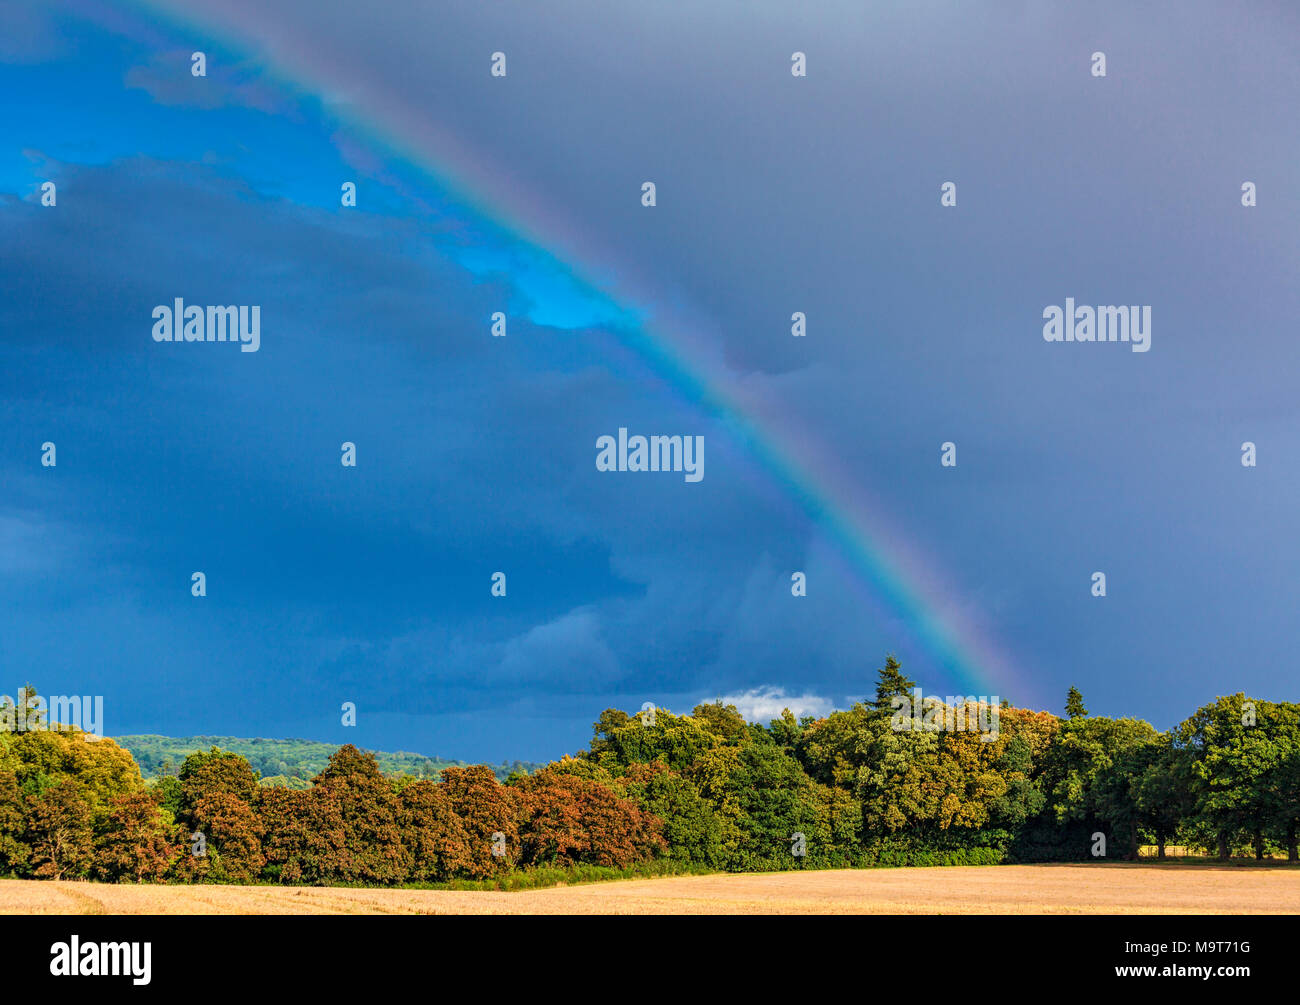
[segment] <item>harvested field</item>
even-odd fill
[[[71,882],[0,880],[0,914],[44,914],[497,914],[919,913],[930,914],[1161,913],[1300,913],[1300,868],[1169,864],[1106,864],[844,870],[747,875],[726,874],[623,881],[515,892],[216,886],[142,886]]]

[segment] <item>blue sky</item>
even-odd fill
[[[1165,729],[1211,696],[1238,690],[1295,701],[1297,426],[1297,13],[1277,4],[1242,12],[1185,4],[1176,23],[1153,9],[925,4],[871,12],[833,3],[805,16],[768,4],[705,3],[669,22],[631,4],[389,4],[382,15],[350,4],[199,0],[182,20],[165,5],[19,4],[0,12],[0,93],[7,95],[0,170],[0,582],[3,694],[30,680],[45,692],[104,694],[108,733],[291,735],[469,758],[549,758],[582,746],[600,709],[733,698],[754,716],[782,705],[816,713],[866,694],[887,650],[936,694],[973,687],[930,644],[921,616],[955,625],[986,692],[1057,710],[1075,683],[1096,713],[1141,715]],[[861,566],[705,387],[722,389],[808,455],[851,507],[869,511],[877,549],[920,597],[912,610]],[[150,310],[179,296],[191,304],[261,304],[262,349],[154,343]],[[1065,301],[1152,305],[1152,348],[1043,342],[1042,310]],[[706,437],[706,478],[596,471],[595,439],[618,430]],[[808,313],[809,337],[790,337],[791,311]],[[808,597],[790,597],[791,571],[808,572]],[[207,53],[209,76],[190,77],[189,52]],[[792,51],[808,52],[808,77],[789,76]],[[357,182],[358,207],[339,206],[341,182]],[[957,443],[958,467],[940,468],[939,445]],[[510,315],[506,339],[487,333],[496,310]],[[341,702],[358,703],[358,726],[339,725]],[[339,465],[341,442],[357,443],[358,467]],[[1242,441],[1258,444],[1258,467],[1240,466]],[[58,183],[58,206],[40,206],[42,181]],[[639,205],[645,179],[657,182],[659,206]],[[192,571],[206,572],[208,597],[190,596]],[[58,467],[40,466],[42,442],[57,443]],[[490,596],[492,572],[508,574],[508,596]],[[1244,180],[1258,185],[1259,206],[1240,206]],[[487,73],[496,50],[508,56],[506,79]],[[955,209],[938,204],[946,180],[959,186]],[[1094,570],[1109,577],[1105,599],[1089,594]],[[1107,77],[1089,73],[1093,51],[1107,52]]]

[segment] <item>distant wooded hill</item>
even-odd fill
[[[214,746],[242,756],[261,774],[263,784],[279,784],[294,788],[308,788],[311,779],[325,767],[331,755],[339,749],[340,745],[299,739],[276,739],[209,736],[170,737],[158,735],[127,735],[113,738],[129,751],[146,779],[177,773],[187,756],[196,752],[206,752]],[[472,763],[400,751],[396,752],[374,752],[380,769],[388,775],[408,775],[420,778],[437,779],[444,768]],[[504,781],[512,771],[532,772],[543,765],[533,762],[513,761],[489,766],[500,780]]]

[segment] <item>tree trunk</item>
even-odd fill
[[[1297,824],[1294,819],[1289,823],[1287,832],[1288,850],[1288,861],[1293,862],[1300,861],[1300,848],[1297,841]]]
[[[1264,841],[1261,829],[1256,829],[1254,833],[1254,848],[1256,861],[1264,859]]]
[[[1218,837],[1218,858],[1222,861],[1227,861],[1229,856],[1228,841],[1226,835],[1220,834]]]
[[[1158,858],[1163,859],[1166,857],[1166,840],[1164,834],[1158,835]]]

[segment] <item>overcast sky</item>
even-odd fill
[[[975,690],[1058,711],[1074,683],[1095,713],[1139,715],[1166,729],[1218,693],[1296,700],[1298,366],[1300,13],[1290,4],[817,3],[658,4],[276,0],[109,5],[71,0],[0,8],[0,418],[0,694],[31,681],[48,694],[104,694],[107,731],[297,736],[466,758],[550,758],[584,745],[601,709],[731,698],[752,716],[824,712],[867,694],[888,650],[932,693]],[[260,305],[261,349],[153,341],[151,310],[180,297],[197,305]],[[629,432],[705,437],[705,477],[596,470],[596,438]],[[1151,347],[1043,341],[1044,308],[1077,304],[1151,306]],[[358,726],[340,725],[342,702],[357,702]],[[808,335],[791,337],[792,312],[807,314]],[[357,444],[356,468],[339,463],[343,441]],[[489,333],[494,311],[508,315],[506,338]],[[807,573],[807,597],[791,596],[793,572]],[[192,572],[206,573],[207,597],[191,596]],[[940,465],[942,443],[956,443],[957,467]],[[339,204],[345,181],[357,184],[357,207]],[[1243,441],[1256,443],[1257,467],[1241,465]],[[41,465],[42,443],[57,444],[57,466]],[[42,182],[56,182],[57,205],[42,206]],[[205,52],[207,76],[191,75],[192,52]],[[492,52],[506,53],[506,76],[490,74]],[[642,206],[642,182],[655,182],[657,206]]]

